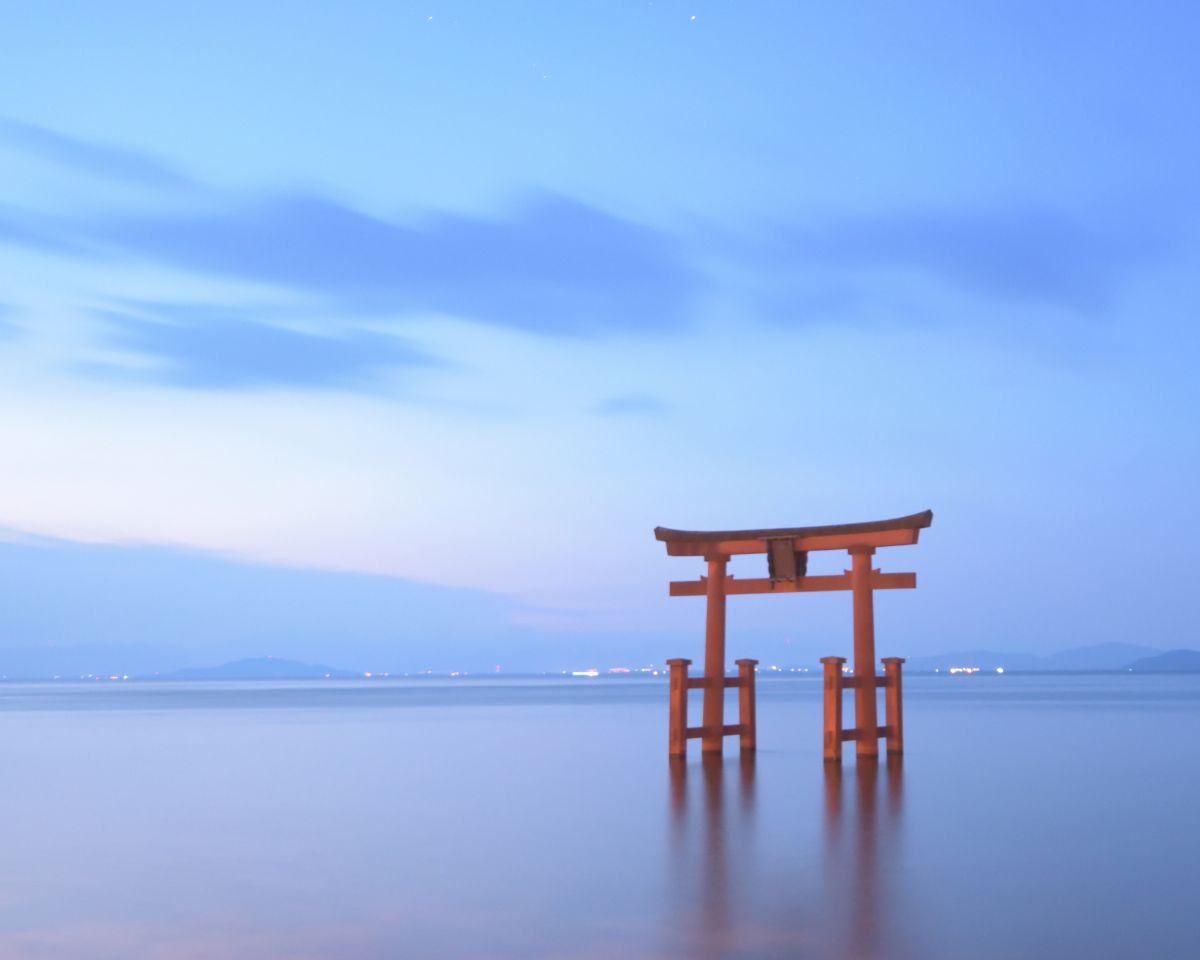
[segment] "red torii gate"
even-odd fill
[[[877,547],[917,544],[920,530],[931,526],[933,513],[928,511],[884,521],[808,527],[722,531],[686,531],[656,527],[655,538],[664,542],[669,556],[702,556],[707,561],[708,575],[695,581],[671,581],[670,596],[705,596],[707,600],[704,677],[688,678],[689,659],[670,659],[669,756],[685,756],[688,738],[702,738],[702,751],[721,753],[725,736],[738,735],[742,751],[756,748],[755,659],[738,659],[739,676],[725,677],[725,599],[728,595],[852,590],[853,599],[853,677],[843,677],[842,657],[824,657],[824,758],[840,761],[842,741],[855,740],[858,756],[878,756],[878,737],[886,737],[888,753],[902,753],[901,658],[884,658],[884,677],[875,675],[873,590],[916,587],[916,573],[883,573],[871,567],[871,558]],[[808,552],[845,549],[851,555],[851,569],[839,575],[807,575]],[[769,573],[767,578],[737,580],[725,572],[731,555],[766,553]],[[687,692],[696,688],[704,690],[701,727],[687,727]],[[739,724],[724,724],[724,697],[726,688],[739,688]],[[855,729],[842,728],[842,690],[855,690]],[[886,725],[877,724],[876,689],[885,689]]]

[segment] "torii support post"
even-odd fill
[[[756,750],[756,701],[755,672],[758,661],[754,659],[743,658],[736,661],[738,668],[740,748],[743,753]]]
[[[898,755],[903,753],[902,673],[902,665],[906,659],[898,657],[883,658],[885,682],[885,705],[887,754]]]
[[[681,757],[686,756],[688,696],[688,670],[691,660],[684,658],[667,659],[669,670],[669,757]]]
[[[840,761],[843,726],[842,697],[843,687],[843,666],[846,658],[832,656],[820,658],[824,668],[823,681],[823,714],[824,718],[823,731],[823,756],[826,761]]]

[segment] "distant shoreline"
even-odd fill
[[[434,673],[377,675],[370,677],[347,675],[324,677],[302,676],[213,676],[199,677],[122,675],[66,677],[58,676],[0,677],[0,684],[65,684],[99,686],[162,684],[166,685],[251,683],[360,684],[364,686],[405,682],[429,682],[502,683],[514,681],[557,681],[582,685],[599,681],[609,683],[666,683],[667,674],[601,674],[597,676],[578,676],[561,672],[496,674],[482,671],[478,673]],[[1192,669],[1122,669],[1063,670],[983,670],[973,673],[951,673],[947,670],[906,670],[906,676],[926,678],[941,677],[958,682],[978,681],[983,678],[1082,676],[1200,676],[1200,670]],[[785,681],[821,681],[821,672],[814,668],[760,672],[759,683],[773,683]]]

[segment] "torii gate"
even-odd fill
[[[738,659],[739,677],[725,677],[725,599],[728,595],[852,590],[853,599],[853,677],[843,677],[842,657],[824,657],[824,758],[840,761],[842,741],[855,740],[857,756],[878,756],[878,737],[886,737],[888,753],[902,753],[901,658],[884,658],[884,677],[875,675],[873,590],[916,587],[916,573],[885,573],[872,569],[871,558],[877,547],[917,544],[920,530],[931,526],[933,513],[928,511],[884,521],[808,527],[727,531],[686,531],[656,527],[655,538],[664,542],[669,556],[704,556],[709,574],[696,581],[671,581],[670,596],[706,596],[707,602],[704,677],[688,679],[689,659],[670,659],[669,756],[685,756],[688,738],[702,738],[702,752],[722,752],[724,737],[738,734],[742,751],[756,749],[755,660]],[[807,575],[808,552],[845,549],[851,555],[851,568],[839,575]],[[768,561],[768,578],[737,580],[725,572],[731,555],[765,553]],[[687,727],[687,693],[696,688],[704,689],[701,727]],[[729,687],[739,688],[739,724],[724,724],[724,694]],[[842,690],[855,689],[855,729],[842,728]],[[886,725],[877,724],[876,688],[885,689]]]

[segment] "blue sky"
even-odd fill
[[[1197,527],[1196,334],[1200,137],[1191,107],[1199,17],[1189,4],[903,4],[544,2],[316,4],[212,3],[185,10],[149,3],[32,5],[10,17],[0,41],[0,450],[0,651],[135,645],[156,663],[269,653],[377,669],[556,667],[654,661],[699,651],[699,602],[666,599],[666,580],[699,575],[689,561],[665,559],[652,527],[751,527],[875,519],[933,507],[937,520],[918,548],[882,552],[881,568],[917,570],[920,589],[879,598],[881,652],[921,654],[962,647],[1046,651],[1088,642],[1197,643],[1185,573]],[[735,600],[729,652],[804,663],[847,646],[847,597]]]

